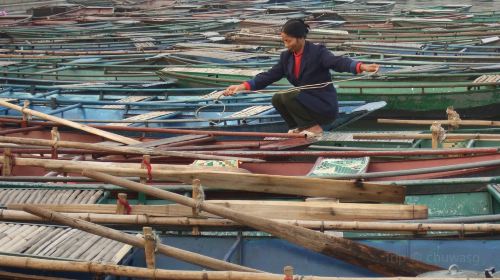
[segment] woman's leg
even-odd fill
[[[283,102],[286,111],[291,117],[297,125],[298,129],[304,129],[312,127],[319,124],[315,118],[314,118],[307,108],[300,103],[296,98],[298,92],[294,92],[289,94],[281,94],[282,96],[281,98]]]
[[[272,104],[274,107],[280,114],[285,121],[289,128],[289,129],[293,129],[297,128],[297,124],[295,120],[287,109],[285,105],[283,97],[286,94],[274,94],[272,98]]]

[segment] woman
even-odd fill
[[[366,71],[375,73],[379,68],[377,64],[366,65],[346,57],[336,56],[329,51],[325,46],[311,43],[305,39],[310,27],[299,19],[293,19],[286,22],[282,29],[281,36],[285,46],[288,50],[281,53],[279,62],[266,72],[260,73],[252,79],[239,85],[229,86],[225,91],[224,95],[233,95],[240,91],[249,90],[260,90],[277,81],[285,76],[292,85],[297,87],[331,82],[330,68],[338,72],[349,72],[356,74]],[[335,120],[338,113],[338,102],[335,89],[332,84],[280,94],[275,94],[272,99],[272,104],[284,119],[290,129],[288,133],[300,133],[305,134],[309,137],[316,137],[321,136],[323,131],[320,125],[330,123]]]

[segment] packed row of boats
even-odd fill
[[[498,262],[500,207],[500,18],[498,1],[469,4],[414,5],[413,1],[325,0],[289,1],[262,0],[172,1],[168,0],[0,1],[0,212],[0,279],[337,279],[341,277],[492,277]],[[318,139],[288,133],[284,121],[271,104],[271,97],[293,88],[284,78],[262,91],[249,91],[233,96],[223,96],[225,87],[242,82],[275,65],[283,48],[279,31],[289,18],[303,18],[311,27],[309,41],[324,44],[334,53],[381,66],[376,74],[331,73],[339,98],[339,118],[324,127],[326,133]]]

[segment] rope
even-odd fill
[[[293,88],[277,91],[276,90],[275,94],[283,94],[296,91],[299,90],[305,90],[323,88],[329,85],[334,83],[334,81],[330,81],[328,82],[305,85],[304,86],[292,87]],[[364,75],[342,80],[335,81],[335,83],[340,83],[350,81],[367,78],[377,74],[379,72],[377,71]],[[267,92],[259,90],[255,90],[257,91],[252,91],[250,92],[263,93],[267,93]]]
[[[143,158],[142,163],[146,168],[148,177],[147,182],[150,183],[152,182],[152,167],[151,163],[147,161],[144,159]]]
[[[118,202],[125,207],[126,213],[127,215],[131,215],[130,214],[132,210],[132,207],[130,205],[128,201],[121,198],[118,198]]]
[[[220,95],[214,99],[212,104],[208,104],[200,107],[195,111],[195,118],[200,119],[199,114],[201,110],[207,108],[216,104],[221,104],[223,105],[223,109],[222,112],[218,113],[219,117],[219,118],[216,122],[213,121],[210,123],[214,125],[220,123],[222,120],[222,116],[225,112],[226,111],[226,107],[225,103],[221,102],[220,100],[223,96],[222,94]],[[209,94],[211,94],[216,92],[218,91],[214,91]]]

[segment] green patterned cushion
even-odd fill
[[[364,173],[368,167],[369,161],[369,157],[363,157],[361,158],[319,158],[314,166],[307,176],[331,176],[349,174],[357,174]]]
[[[195,160],[192,165],[195,166],[217,167],[228,167],[239,168],[240,163],[239,162],[238,160],[223,160],[225,161],[217,160]]]

